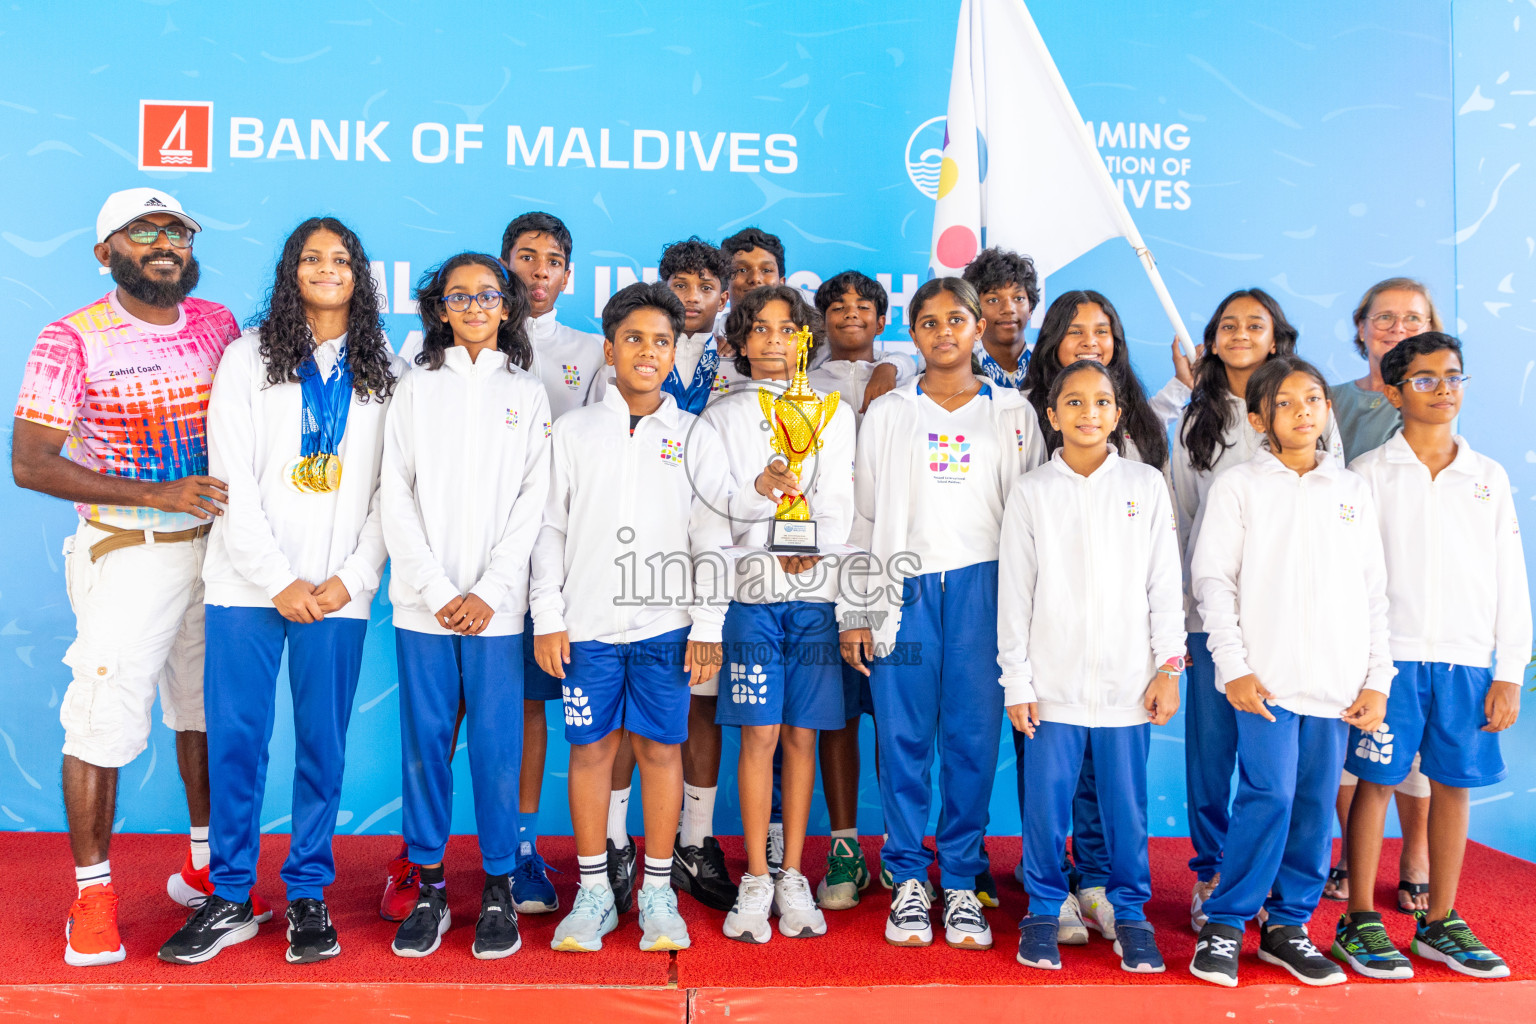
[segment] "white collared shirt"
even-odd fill
[[[1532,646],[1532,616],[1525,561],[1508,473],[1497,462],[1474,451],[1462,436],[1455,436],[1456,456],[1434,479],[1400,432],[1381,446],[1358,457],[1349,467],[1367,481],[1375,500],[1385,552],[1392,656],[1395,660],[1436,662],[1493,668],[1493,679],[1521,684]]]

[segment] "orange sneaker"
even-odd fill
[[[190,908],[198,907],[206,897],[213,894],[215,888],[211,882],[209,867],[193,869],[191,855],[188,850],[182,869],[168,877],[166,889],[169,897],[178,904]],[[272,918],[271,906],[252,890],[250,896],[255,923],[265,923]]]
[[[117,927],[117,897],[110,883],[88,886],[72,905],[66,927],[65,962],[73,966],[89,966],[109,964],[122,961],[126,955]]]
[[[380,905],[380,914],[383,919],[396,922],[403,921],[410,915],[420,896],[420,880],[419,867],[410,861],[403,841],[400,852],[389,864],[386,886]]]

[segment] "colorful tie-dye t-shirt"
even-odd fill
[[[117,301],[115,291],[42,330],[27,362],[15,417],[69,432],[63,452],[73,462],[100,473],[137,480],[161,481],[208,473],[206,414],[214,373],[224,349],[240,332],[234,317],[224,306],[193,298],[184,300],[177,323],[157,326],[132,318]],[[170,513],[151,508],[76,504],[81,516],[115,526],[169,532],[190,528],[202,522],[188,513]]]

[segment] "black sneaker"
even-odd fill
[[[671,873],[672,887],[689,895],[705,906],[718,911],[729,911],[734,906],[738,887],[730,879],[719,844],[714,836],[705,836],[702,846],[675,846]]]
[[[1453,970],[1472,977],[1495,978],[1508,977],[1510,970],[1503,960],[1485,946],[1472,932],[1453,908],[1443,920],[1431,923],[1425,911],[1416,912],[1416,931],[1410,950],[1416,955],[1442,963]]]
[[[1195,977],[1226,987],[1236,987],[1238,980],[1238,957],[1244,937],[1243,930],[1208,921],[1200,931],[1189,970]]]
[[[337,934],[325,903],[320,900],[303,898],[289,903],[286,913],[288,924],[287,934],[289,947],[285,955],[288,963],[311,963],[337,956],[341,951]]]
[[[223,899],[215,894],[206,897],[192,912],[185,923],[159,950],[159,958],[166,962],[190,965],[210,960],[226,947],[255,937],[258,927],[250,901],[239,904]]]
[[[1331,949],[1332,956],[1348,964],[1358,973],[1366,977],[1381,979],[1407,979],[1413,977],[1412,965],[1394,945],[1385,930],[1380,914],[1376,912],[1357,912],[1341,915],[1336,930],[1335,941]]]
[[[504,958],[517,952],[521,946],[517,916],[506,875],[493,879],[488,878],[482,894],[482,906],[475,930],[472,953],[475,958],[485,960]]]
[[[607,870],[610,886],[614,894],[616,911],[620,914],[626,913],[633,907],[636,868],[637,848],[634,837],[629,837],[629,843],[622,851],[617,849],[611,839],[607,843]],[[734,903],[734,892],[731,899]]]
[[[409,916],[399,926],[391,946],[392,952],[401,957],[416,958],[428,956],[439,948],[441,938],[451,926],[451,916],[446,899],[446,888],[422,883],[417,901]]]
[[[1262,929],[1259,956],[1261,961],[1283,967],[1299,981],[1312,986],[1329,986],[1346,982],[1348,976],[1338,965],[1325,957],[1312,943],[1305,928],[1300,926],[1278,926]]]

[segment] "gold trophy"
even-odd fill
[[[832,419],[840,398],[837,391],[822,396],[809,387],[807,366],[812,338],[809,328],[803,327],[794,336],[797,348],[796,368],[788,388],[778,394],[767,388],[759,388],[758,394],[761,410],[769,426],[772,451],[786,459],[789,471],[799,479],[805,461],[822,447],[822,434]],[[779,553],[813,554],[817,551],[816,524],[803,494],[784,495],[780,499],[770,527],[768,550]]]

